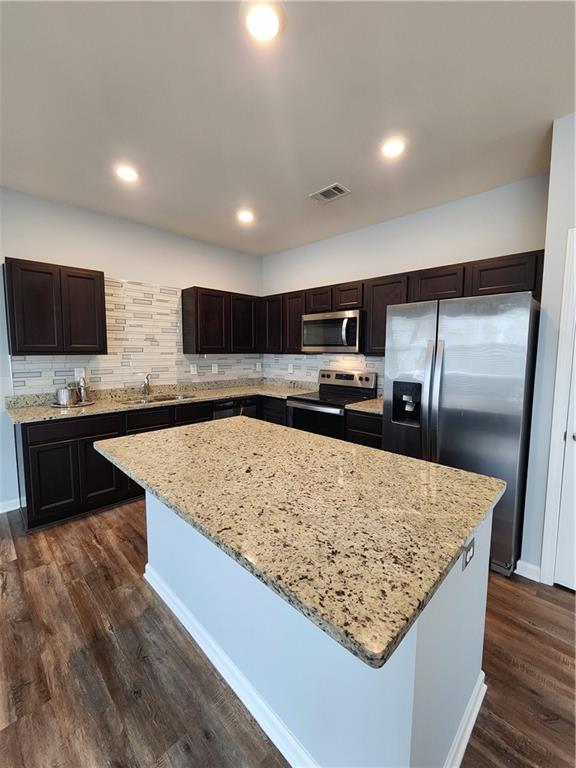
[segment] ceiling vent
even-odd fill
[[[309,195],[309,197],[323,203],[329,202],[345,195],[350,194],[350,190],[341,184],[335,183]]]

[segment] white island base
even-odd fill
[[[459,766],[486,689],[481,667],[492,513],[475,530],[475,555],[464,570],[462,554],[390,658],[380,669],[372,668],[343,647],[175,513],[148,493],[146,497],[148,540],[148,561],[145,578],[177,617],[290,764],[295,767],[354,768],[454,767]]]

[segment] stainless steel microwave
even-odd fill
[[[302,315],[302,352],[315,353],[360,353],[361,325],[361,310],[348,310],[334,312]]]

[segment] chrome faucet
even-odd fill
[[[152,374],[148,373],[144,375],[144,380],[141,386],[141,390],[142,394],[144,397],[148,397],[150,394],[150,377],[151,375]]]

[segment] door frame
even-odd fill
[[[564,280],[554,392],[552,423],[547,482],[540,576],[540,582],[552,585],[554,581],[563,473],[564,456],[572,370],[576,365],[576,360],[574,356],[576,303],[576,229],[569,229],[568,233]],[[568,359],[572,359],[572,366],[565,366]]]

